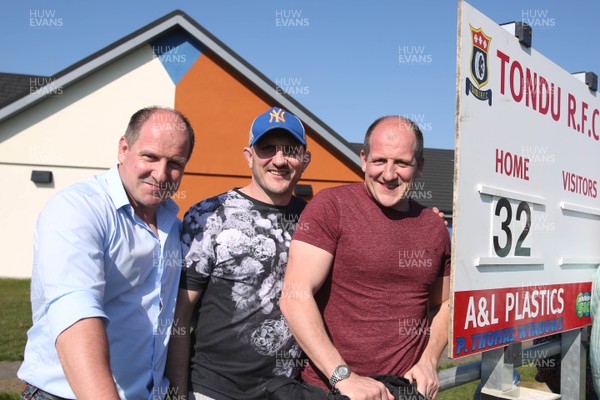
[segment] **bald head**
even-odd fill
[[[381,124],[394,124],[401,130],[408,130],[414,133],[416,141],[415,159],[420,161],[423,157],[423,147],[424,145],[422,133],[417,124],[411,120],[400,116],[383,116],[374,121],[367,130],[365,136],[362,149],[366,158],[369,155],[371,147],[371,137],[374,130]],[[390,130],[390,134],[392,134]]]

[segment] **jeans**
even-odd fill
[[[36,387],[32,385],[27,384],[21,395],[21,400],[66,400],[64,398],[47,393]]]

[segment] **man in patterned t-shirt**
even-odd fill
[[[167,365],[167,375],[171,382],[173,398],[183,399],[188,393],[188,376],[191,384],[190,399],[264,399],[266,382],[276,376],[297,376],[302,362],[299,358],[301,352],[280,312],[279,301],[290,241],[300,214],[307,203],[291,194],[310,160],[310,155],[306,150],[306,135],[301,121],[289,112],[275,107],[256,118],[251,126],[249,146],[244,149],[244,156],[253,173],[249,184],[203,201],[191,207],[185,215],[182,230],[184,263]],[[196,320],[191,336],[186,329],[192,319]]]

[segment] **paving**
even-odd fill
[[[21,363],[20,361],[15,361],[13,362],[0,362],[0,393],[5,392],[21,392],[23,385],[22,381],[19,380],[16,375]]]

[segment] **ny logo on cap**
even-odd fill
[[[275,118],[275,123],[283,122],[287,122],[285,120],[285,111],[281,109],[278,109],[277,112],[274,108],[272,111],[271,109],[269,123],[271,123],[273,122],[273,118]]]

